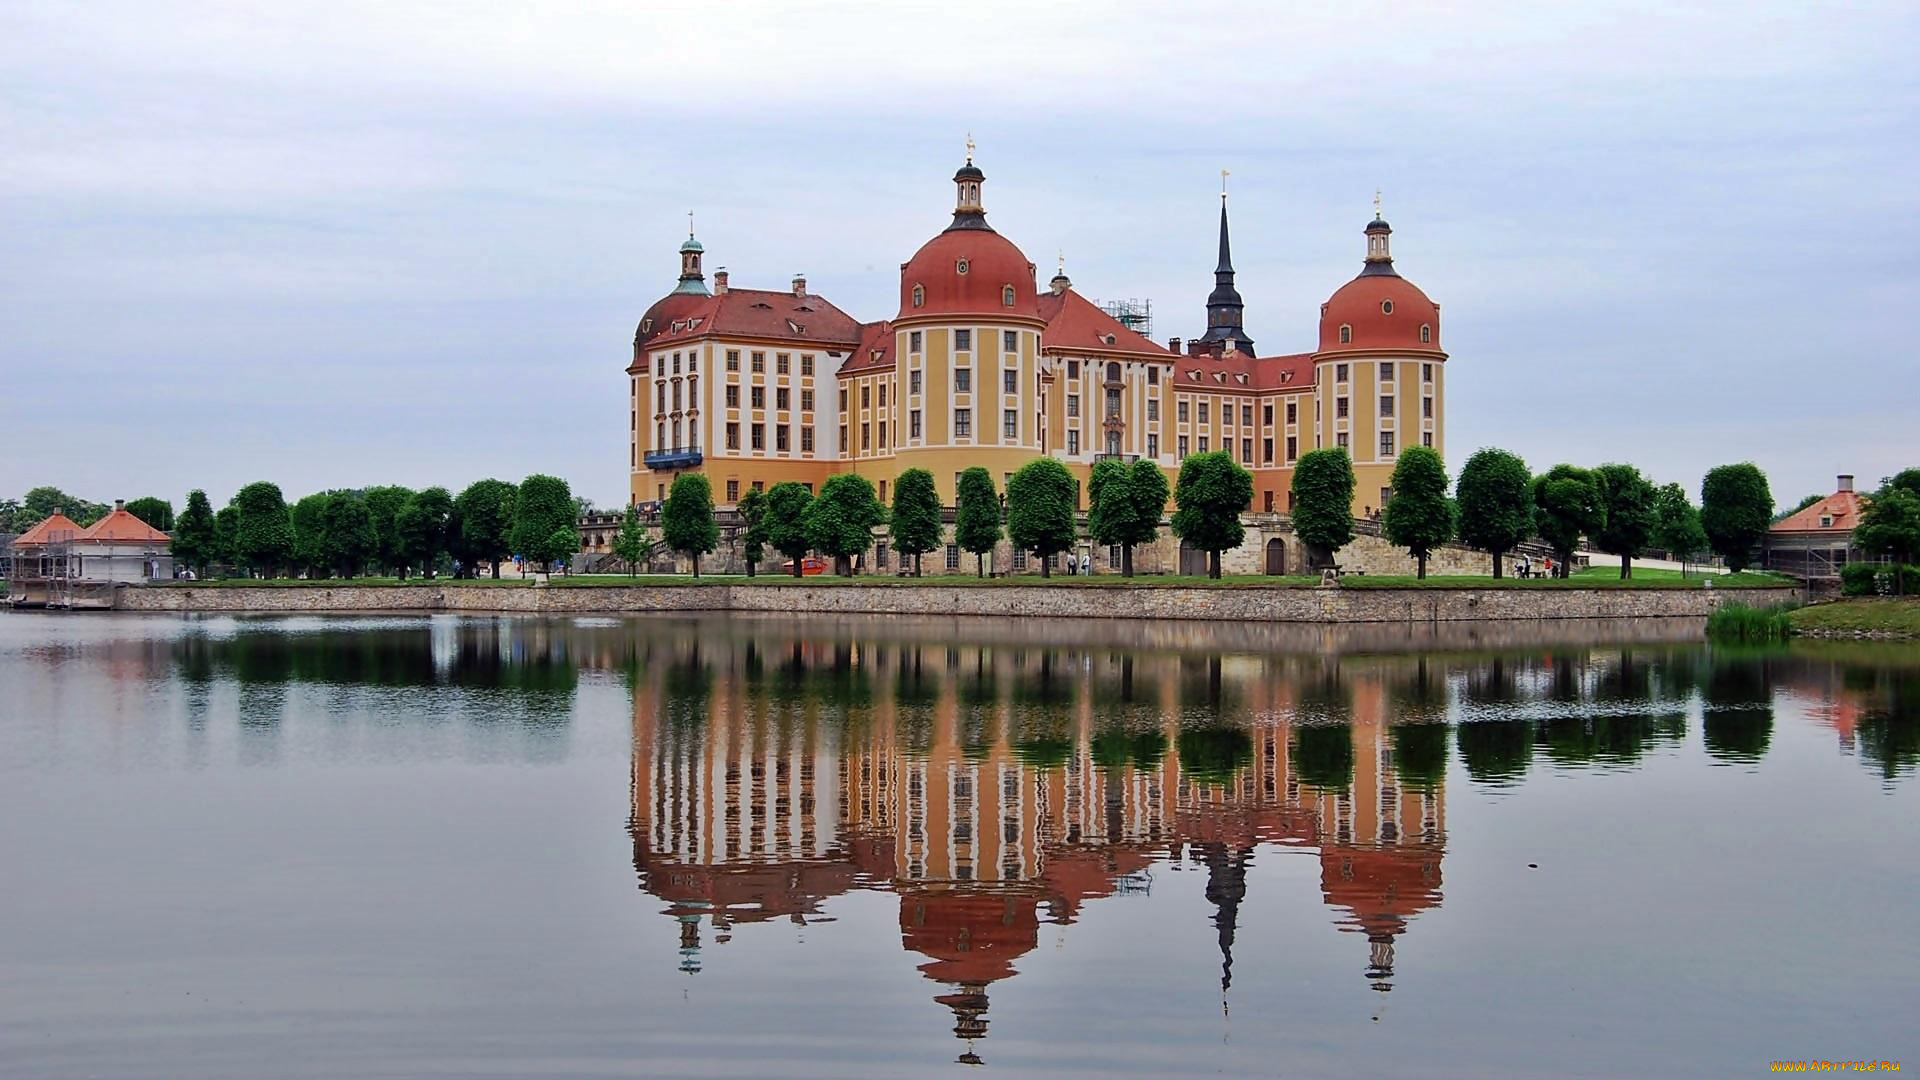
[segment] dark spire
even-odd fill
[[[1232,951],[1237,925],[1237,911],[1247,892],[1247,868],[1251,860],[1251,851],[1230,851],[1222,844],[1200,844],[1203,861],[1208,870],[1204,896],[1217,908],[1213,917],[1222,959],[1221,989],[1224,1001],[1231,984]]]
[[[1195,340],[1195,347],[1199,352],[1217,353],[1223,351],[1230,342],[1236,350],[1250,355],[1254,354],[1254,344],[1243,328],[1243,301],[1234,284],[1235,273],[1231,263],[1230,240],[1225,191],[1223,186],[1220,216],[1218,263],[1215,271],[1216,283],[1207,300],[1208,322],[1206,333]]]
[[[1393,266],[1389,243],[1391,228],[1381,215],[1380,193],[1376,191],[1374,202],[1374,216],[1364,230],[1367,240],[1367,253],[1361,276],[1399,276]]]

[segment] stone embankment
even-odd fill
[[[811,584],[758,585],[718,583],[707,585],[505,588],[450,585],[312,587],[157,587],[120,589],[117,608],[128,611],[261,613],[404,612],[567,614],[723,611],[774,613],[989,616],[1031,619],[1126,619],[1339,624],[1561,619],[1703,618],[1729,598],[1755,607],[1803,600],[1798,588],[1740,589],[1609,588],[1581,589],[1064,586],[983,586]]]

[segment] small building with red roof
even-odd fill
[[[1853,545],[1853,533],[1869,500],[1856,491],[1853,474],[1839,474],[1835,492],[1800,509],[1771,525],[1764,541],[1763,566],[1767,569],[1810,580],[1837,578],[1842,567],[1864,557]]]
[[[125,509],[124,501],[116,500],[114,510],[91,525],[83,527],[59,510],[15,538],[10,545],[9,600],[14,606],[89,607],[112,607],[111,587],[168,578],[173,575],[169,535],[152,527]]]

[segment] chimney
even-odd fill
[[[727,270],[724,266],[716,269],[714,276],[714,289],[715,295],[724,295],[728,290],[729,275]]]
[[[807,283],[804,274],[796,274],[792,280],[792,292],[795,297],[803,297],[807,295]]]
[[[1183,342],[1182,338],[1178,336],[1171,336],[1168,341],[1168,349],[1176,355],[1182,353]]]
[[[115,511],[124,511],[125,507],[125,499],[116,499],[114,502],[114,507]]]
[[[1837,478],[1839,492],[1852,492],[1854,489],[1854,476],[1851,474],[1839,474]]]

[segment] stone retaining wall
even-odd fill
[[[503,588],[477,586],[243,587],[144,587],[119,589],[120,610],[166,612],[277,612],[422,611],[541,614],[714,611],[1003,616],[1050,619],[1130,618],[1338,624],[1536,619],[1620,619],[1704,617],[1729,597],[1757,607],[1803,599],[1800,589],[1453,589],[1071,586],[945,586],[931,583],[915,585],[706,585]]]

